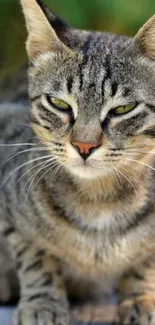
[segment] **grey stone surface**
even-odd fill
[[[0,325],[12,325],[11,319],[12,315],[12,313],[13,309],[8,307],[1,307],[0,310]]]

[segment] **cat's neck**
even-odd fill
[[[112,175],[105,176],[98,178],[90,180],[86,179],[76,179],[74,180],[77,185],[78,191],[84,194],[88,199],[93,200],[97,200],[114,201],[118,199],[125,197],[128,192],[131,196],[136,189],[138,185],[137,182],[138,178],[133,177],[131,181],[127,175],[123,176],[123,174],[110,174]]]
[[[87,179],[76,177],[62,169],[51,181],[50,177],[46,174],[46,183],[49,188],[53,187],[56,192],[60,194],[62,192],[66,194],[70,192],[77,193],[77,197],[83,197],[83,202],[91,201],[98,202],[102,201],[109,202],[115,202],[119,200],[126,200],[126,198],[132,197],[136,195],[139,189],[144,181],[145,173],[140,172],[138,174],[136,170],[131,172],[130,170],[124,171],[120,171],[120,173],[116,174],[113,173],[109,175],[106,175],[102,177],[94,179]]]

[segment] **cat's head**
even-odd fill
[[[144,25],[133,39],[114,35],[108,33],[79,31],[71,28],[53,13],[39,0],[21,0],[25,16],[28,31],[27,50],[30,62],[29,75],[29,93],[31,105],[31,115],[33,127],[40,138],[48,147],[52,155],[74,175],[85,178],[96,178],[125,168],[132,167],[136,164],[136,160],[140,161],[142,166],[146,161],[147,157],[154,148],[155,128],[155,15]]]

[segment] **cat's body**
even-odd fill
[[[139,33],[134,40],[109,34],[84,32],[71,30],[54,16],[41,2],[22,0],[29,33],[27,48],[31,64],[29,70],[29,91],[31,115],[25,101],[23,105],[16,101],[9,103],[2,102],[0,110],[0,181],[1,185],[0,224],[1,233],[6,237],[17,267],[21,288],[21,297],[18,310],[14,318],[15,325],[68,324],[69,318],[66,283],[81,282],[83,288],[85,281],[88,291],[93,290],[93,283],[101,285],[107,276],[115,280],[126,274],[122,286],[117,285],[123,300],[136,295],[138,299],[125,302],[120,309],[121,324],[134,324],[138,320],[140,325],[154,325],[155,312],[152,307],[154,302],[154,272],[155,232],[154,140],[155,117],[154,112],[154,63],[152,59],[154,52],[148,30],[154,27],[154,17]],[[134,304],[139,305],[139,309],[134,309]],[[147,51],[147,57],[141,53]],[[50,26],[49,21],[55,30]]]
[[[62,277],[67,286],[67,293],[82,298],[86,295],[93,297],[94,293],[99,295],[105,287],[108,276],[116,283],[115,279],[149,255],[154,247],[150,238],[150,228],[148,240],[146,242],[146,222],[141,222],[140,226],[135,225],[135,217],[141,208],[141,204],[145,206],[145,198],[137,201],[137,196],[133,195],[134,188],[126,183],[123,187],[115,177],[110,180],[109,175],[106,184],[101,182],[73,182],[72,177],[63,170],[51,178],[51,173],[55,172],[54,168],[47,173],[37,185],[37,182],[48,169],[44,169],[36,178],[32,187],[31,182],[35,173],[41,168],[35,168],[36,163],[40,163],[39,158],[49,153],[45,151],[36,152],[34,144],[38,147],[39,142],[30,126],[28,105],[16,103],[5,103],[1,104],[1,145],[0,149],[1,155],[1,182],[2,186],[0,214],[1,218],[1,230],[9,241],[15,244],[17,252],[20,256],[19,261],[17,257],[18,272],[23,266],[22,259],[31,246],[34,250],[34,255],[26,262],[34,267],[34,273],[39,270],[43,283],[47,276],[42,267],[40,261],[47,255],[52,264],[53,260],[49,255],[54,255],[60,258],[59,263]],[[57,229],[61,236],[52,238],[52,233],[49,227],[53,228],[53,217],[60,218]],[[135,178],[140,181],[137,190],[137,195],[143,198],[140,190],[143,179]],[[2,286],[3,294],[9,290],[2,279]],[[151,206],[151,202],[147,200],[146,205],[148,204],[147,215]],[[9,272],[10,286],[15,280],[14,273],[11,281]],[[137,235],[138,230],[141,234],[138,240],[133,240]],[[130,191],[127,196],[123,194],[125,189]],[[30,165],[24,164],[35,159]],[[12,294],[16,294],[17,290],[13,289]],[[131,206],[135,207],[131,215]],[[139,245],[144,245],[141,252]],[[130,252],[126,249],[130,244]],[[115,210],[118,203],[119,211]],[[137,276],[142,273],[137,270]],[[30,276],[29,270],[25,272]],[[127,217],[130,210],[130,218]],[[149,252],[145,251],[145,245]],[[115,183],[115,190],[112,188]],[[128,199],[131,193],[131,200]],[[124,220],[121,219],[124,213]],[[120,202],[123,195],[124,199]],[[23,164],[25,165],[18,169]]]

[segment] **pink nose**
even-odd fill
[[[88,143],[76,142],[72,142],[72,145],[78,149],[79,153],[85,161],[91,153],[93,149],[97,148],[99,145],[100,144],[92,143]]]
[[[79,149],[80,153],[84,153],[88,154],[89,152],[92,148],[96,148],[98,145],[95,143],[87,143],[77,142],[73,142],[72,144]]]

